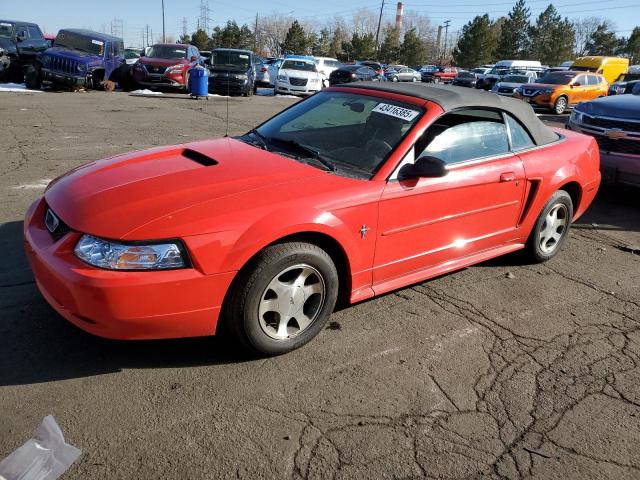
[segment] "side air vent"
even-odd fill
[[[219,164],[216,160],[201,153],[191,149],[184,149],[182,153],[184,157],[185,157],[195,162],[204,166],[211,166]]]

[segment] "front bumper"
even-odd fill
[[[236,94],[241,93],[248,93],[251,87],[249,80],[237,79],[232,79],[228,80],[224,78],[209,77],[209,92],[213,93],[226,94],[227,92]]]
[[[281,82],[277,81],[275,88],[275,93],[287,94],[294,95],[311,95],[316,93],[321,90],[323,84],[317,84],[302,86],[296,86]]]
[[[530,104],[532,108],[537,109],[552,109],[554,105],[555,101],[551,94],[539,94],[532,96],[527,96],[515,93],[514,92],[513,97],[524,101]]]
[[[139,70],[134,70],[133,74],[133,78],[136,83],[142,86],[155,87],[166,87],[186,89],[187,88],[183,77],[172,78],[164,74],[146,73]]]
[[[156,339],[214,335],[224,296],[236,272],[207,275],[194,268],[173,270],[140,272],[112,271],[92,267],[79,260],[72,252],[80,234],[72,231],[58,240],[54,239],[45,228],[43,219],[46,204],[41,198],[29,208],[26,216],[24,230],[25,250],[38,287],[47,302],[62,316],[81,329],[98,336],[115,339]]]
[[[87,76],[74,76],[43,68],[41,70],[42,78],[43,80],[58,84],[64,84],[64,85],[81,87],[87,85]]]

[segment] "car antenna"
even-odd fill
[[[227,78],[227,85],[226,106],[226,128],[225,137],[229,137],[229,101],[230,91],[229,82],[229,78]]]

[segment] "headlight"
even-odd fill
[[[245,74],[237,74],[233,76],[237,79],[243,80],[244,78],[245,80],[247,79],[247,75]]]
[[[280,81],[282,81],[286,82],[287,80],[287,76],[285,75],[278,74],[277,79]]]
[[[174,65],[167,68],[165,72],[165,74],[181,74],[183,70],[183,65],[181,64],[177,64],[179,65]]]
[[[570,116],[570,122],[573,123],[577,124],[581,124],[583,120],[583,113],[575,109],[573,109]]]
[[[83,235],[76,245],[74,252],[77,257],[89,264],[101,268],[119,270],[150,270],[182,268],[186,266],[180,247],[177,243],[142,244],[125,244],[102,239],[88,235]]]
[[[77,71],[80,73],[84,73],[86,70],[86,66],[83,64],[81,63],[77,65]]]

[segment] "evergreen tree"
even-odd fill
[[[343,52],[343,57],[346,57],[346,60],[360,60],[371,59],[375,57],[376,49],[375,38],[373,34],[369,33],[360,35],[356,32],[354,32],[350,42],[343,42],[342,47]]]
[[[398,61],[400,53],[400,30],[394,26],[390,26],[385,29],[385,36],[380,48],[380,52],[378,56],[379,60],[385,63],[392,63]]]
[[[461,35],[453,52],[453,59],[457,65],[470,68],[489,63],[493,61],[498,39],[495,32],[494,25],[487,14],[481,16],[477,16],[463,27]]]
[[[400,47],[400,60],[406,65],[415,66],[423,62],[425,55],[425,48],[421,39],[418,35],[415,28],[412,28],[406,32],[404,36],[403,41]]]
[[[183,34],[185,35],[181,35],[178,40],[178,43],[185,44],[190,44],[191,42],[191,36],[187,34]]]
[[[345,31],[339,25],[334,31],[331,41],[329,51],[329,56],[341,59],[344,56],[342,46],[347,40],[347,35]]]
[[[209,45],[210,49],[217,48],[230,48],[249,49],[253,47],[254,39],[253,33],[247,25],[239,27],[235,21],[228,21],[224,27],[215,27],[213,31],[212,38]]]
[[[287,33],[284,41],[282,45],[282,50],[284,53],[297,54],[306,54],[309,46],[308,41],[309,40],[303,28],[296,19],[292,24]]]
[[[203,29],[199,29],[194,33],[192,35],[191,40],[191,44],[195,46],[200,50],[207,50],[209,45],[210,40],[208,34]]]
[[[591,36],[586,46],[586,49],[589,55],[599,55],[608,56],[615,55],[621,46],[621,41],[616,37],[615,32],[611,31],[607,23],[604,22],[598,26]]]
[[[630,59],[630,64],[635,64],[640,63],[640,27],[635,27],[629,37],[626,41],[624,48],[624,52]]]
[[[575,46],[575,31],[572,24],[565,17],[564,21],[551,3],[538,17],[535,24],[529,28],[529,37],[530,47],[528,53],[530,59],[538,60],[547,65],[557,65],[571,57]]]
[[[525,5],[525,0],[518,0],[502,25],[501,32],[496,53],[497,59],[525,59],[528,48],[528,35],[530,11]]]
[[[328,28],[324,28],[320,30],[319,35],[314,35],[312,46],[312,54],[315,56],[332,56],[330,51],[331,49],[331,33]]]

